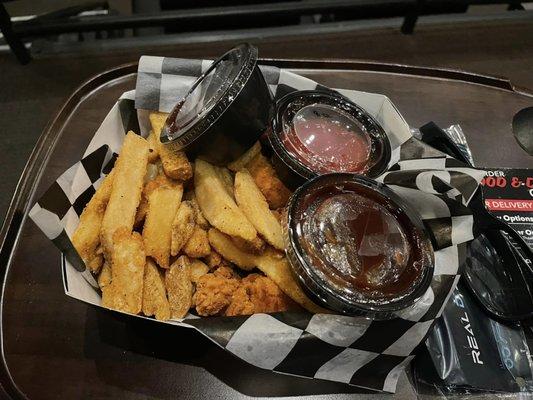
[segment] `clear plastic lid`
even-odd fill
[[[299,91],[288,94],[276,103],[275,115],[269,140],[276,155],[290,169],[306,179],[325,173],[344,172],[357,173],[373,177],[378,176],[385,171],[390,159],[390,144],[387,136],[381,126],[364,110],[337,92],[313,91]]]
[[[405,307],[425,290],[420,288],[423,283],[428,283],[428,271],[433,268],[432,248],[419,217],[411,210],[386,186],[354,174],[327,174],[312,180],[296,191],[289,204],[286,237],[291,265],[303,284],[325,305],[342,312],[350,313],[354,310],[393,310]]]
[[[365,172],[370,167],[371,139],[365,127],[356,119],[345,111],[328,104],[314,103],[294,111],[287,109],[282,118],[283,130],[282,141],[290,154],[299,159],[320,173],[337,172]],[[291,103],[288,108],[293,107]]]
[[[206,131],[222,114],[229,107],[240,92],[250,77],[257,60],[257,49],[251,45],[243,44],[229,51],[213,63],[208,70],[201,75],[193,85],[187,94],[175,107],[170,114],[162,131],[161,136],[162,143],[172,142],[180,147],[185,147]]]

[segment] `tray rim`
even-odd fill
[[[105,83],[137,72],[138,62],[130,62],[103,71],[82,82],[68,97],[45,126],[34,147],[24,167],[10,201],[0,232],[0,272],[1,276],[0,313],[0,383],[7,394],[13,398],[26,398],[24,392],[19,389],[10,372],[5,359],[3,329],[3,306],[7,275],[25,223],[30,206],[29,202],[44,171],[40,167],[54,149],[58,139],[58,127],[66,121],[71,113],[85,96]],[[262,64],[283,68],[304,70],[363,71],[447,80],[486,86],[526,96],[533,97],[533,91],[513,85],[509,79],[505,78],[453,69],[438,68],[400,64],[341,59],[288,59],[264,58],[258,60]]]

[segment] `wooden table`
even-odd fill
[[[30,398],[192,398],[236,398],[286,396],[317,399],[350,398],[379,398],[346,385],[274,374],[248,365],[222,350],[192,330],[167,326],[92,307],[64,295],[59,264],[60,254],[31,221],[26,219],[26,213],[34,202],[63,171],[79,159],[92,135],[120,93],[135,86],[134,64],[106,73],[92,80],[71,97],[41,138],[32,155],[9,211],[6,225],[0,234],[1,250],[1,266],[5,268],[5,281],[2,299],[2,336],[4,371],[0,376],[3,387],[13,397],[24,395]],[[533,159],[520,148],[512,136],[510,124],[513,114],[533,103],[533,94],[515,92],[509,82],[472,75],[389,65],[350,63],[302,63],[284,62],[284,66],[298,68],[298,72],[329,86],[383,93],[390,97],[411,126],[416,127],[432,120],[443,127],[455,123],[460,124],[467,135],[477,164],[486,166],[533,167]],[[402,378],[395,398],[416,398],[406,379]]]

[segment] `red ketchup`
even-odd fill
[[[294,116],[291,121],[284,121],[284,133],[281,138],[286,150],[306,166],[319,173],[338,172],[346,172],[363,173],[369,168],[368,163],[371,152],[371,141],[363,126],[359,122],[343,111],[326,104],[311,104],[300,109]]]

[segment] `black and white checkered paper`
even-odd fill
[[[443,308],[458,280],[467,241],[471,240],[473,220],[467,206],[483,175],[482,171],[469,168],[412,137],[408,125],[387,97],[377,94],[348,90],[336,89],[368,111],[384,127],[392,146],[392,158],[388,172],[379,178],[418,210],[431,235],[435,251],[435,273],[429,289],[415,305],[398,313],[392,320],[376,321],[361,317],[303,313],[256,314],[251,316],[199,318],[190,314],[184,320],[165,322],[195,329],[246,362],[261,368],[291,375],[342,382],[385,392],[394,392],[400,373],[413,357],[413,350],[424,338]],[[196,78],[210,66],[211,61],[141,57],[135,91],[124,93],[111,110],[95,134],[82,159],[62,174],[31,210],[30,217],[63,253],[63,279],[65,294],[100,307],[101,299],[97,284],[75,251],[70,240],[79,220],[80,214],[104,176],[112,167],[126,132],[131,129],[145,137],[149,132],[148,114],[151,109],[168,112],[187,91]],[[310,79],[274,67],[260,67],[276,99],[292,90],[314,89],[322,87]]]

